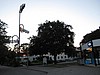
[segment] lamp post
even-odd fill
[[[20,22],[21,14],[24,8],[25,8],[25,4],[23,4],[20,6],[19,15],[19,51],[20,49]]]

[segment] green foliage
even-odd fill
[[[0,45],[2,45],[6,43],[9,43],[9,39],[10,37],[6,35],[7,31],[6,33],[7,24],[3,22],[0,20]]]
[[[15,62],[16,53],[13,51],[8,51],[8,48],[6,46],[2,45],[0,45],[0,64],[3,65],[13,65],[11,64]]]
[[[38,32],[38,36],[33,36],[31,40],[31,45],[29,51],[30,49],[30,53],[37,54],[42,54],[40,55],[44,54],[48,54],[46,53],[50,52],[50,54],[55,55],[55,56],[60,53],[63,52],[68,52],[65,50],[69,50],[66,48],[71,48],[69,47],[73,46],[74,40],[74,32],[70,31],[73,29],[71,25],[67,25],[63,22],[61,22],[58,20],[56,21],[51,22],[49,21],[44,22],[46,23],[40,24],[39,25]],[[71,52],[71,49],[70,50]]]
[[[8,43],[9,43],[9,39],[10,37],[5,34],[7,34],[6,30],[7,26],[8,25],[0,20],[0,64],[7,65],[13,60],[14,60],[15,56],[15,53],[11,51],[11,52],[7,50],[9,49],[5,46],[7,42]]]
[[[0,45],[0,64],[4,64],[6,62],[6,58],[8,57],[6,57],[8,52],[8,48],[6,46],[2,45]]]
[[[34,36],[33,37],[31,40],[32,46],[29,47],[30,52],[29,50],[30,54],[31,55],[35,54],[36,55],[40,55],[47,54],[47,50],[46,52],[47,49],[45,49],[46,47],[44,49],[44,45],[45,45],[40,37]]]

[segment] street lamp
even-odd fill
[[[23,13],[22,12],[25,7],[25,4],[22,4],[20,7],[19,13]]]
[[[20,6],[19,15],[19,51],[20,49],[20,20],[21,14],[24,8],[25,8],[25,4],[23,4]]]
[[[17,35],[14,35],[12,37],[12,45],[14,43],[18,43],[18,38],[19,39]],[[17,40],[13,40],[13,38],[16,36],[17,38]]]

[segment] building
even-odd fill
[[[41,56],[39,55],[28,56],[24,55],[26,56],[21,56],[20,58],[20,62],[27,62],[28,59],[30,62],[35,61]],[[73,57],[67,57],[69,56],[64,53],[60,53],[62,54],[57,54],[57,57],[56,58],[58,62],[60,61],[73,60]],[[54,61],[54,56],[52,54],[51,56],[49,52],[48,54],[44,54],[43,57],[47,57],[49,61],[50,60]],[[75,57],[74,56],[74,58],[75,58]]]
[[[98,29],[88,34],[86,34],[80,44],[81,49],[82,53],[82,57],[84,60],[84,64],[94,64],[96,66],[100,64],[100,29]]]

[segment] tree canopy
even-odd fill
[[[31,44],[30,49],[31,53],[43,54],[47,54],[48,52],[52,55],[53,55],[57,56],[56,55],[61,53],[62,52],[67,52],[67,53],[69,52],[65,50],[69,50],[67,49],[74,47],[73,45],[74,41],[74,32],[70,31],[74,28],[70,25],[68,25],[63,22],[61,22],[59,20],[55,21],[51,21],[53,22],[48,21],[44,22],[46,23],[40,24],[39,23],[38,34],[37,36],[33,36],[31,40]],[[70,50],[71,52],[71,49]]]
[[[0,20],[0,64],[4,64],[2,63],[6,62],[6,60],[8,53],[8,48],[4,45],[9,42],[9,37],[5,34],[7,34],[6,27],[7,29],[7,24],[4,22]]]
[[[6,27],[7,29],[7,24],[4,22],[0,20],[0,45],[4,45],[4,44],[9,42],[9,36],[5,35],[7,34]]]

